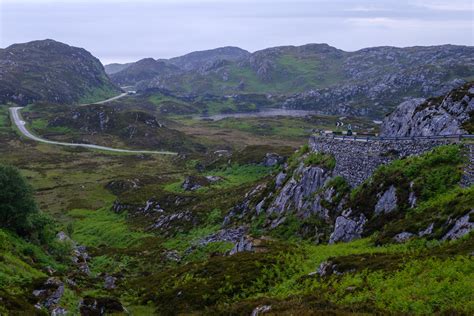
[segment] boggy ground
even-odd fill
[[[469,314],[474,310],[472,286],[474,275],[472,234],[456,241],[446,242],[417,238],[403,244],[388,243],[378,232],[357,241],[332,245],[318,245],[297,235],[298,223],[273,232],[262,231],[257,221],[250,222],[251,234],[260,241],[258,251],[227,255],[235,244],[227,241],[202,242],[206,237],[220,231],[227,212],[258,184],[271,182],[281,166],[265,166],[262,162],[268,152],[275,152],[292,162],[294,149],[303,142],[303,135],[294,138],[292,129],[286,129],[288,119],[271,119],[269,124],[282,124],[269,136],[240,125],[247,121],[233,123],[239,128],[220,126],[221,122],[186,123],[179,129],[196,128],[204,130],[206,135],[194,135],[196,142],[202,144],[204,151],[192,151],[178,157],[102,153],[97,151],[56,147],[21,139],[9,123],[6,107],[0,107],[0,163],[15,165],[36,189],[36,199],[42,210],[55,218],[58,231],[64,231],[88,250],[90,275],[79,274],[67,255],[58,257],[40,246],[33,245],[2,231],[0,235],[0,246],[3,252],[0,262],[0,312],[13,311],[35,313],[35,298],[30,294],[47,279],[46,267],[55,268],[54,274],[63,280],[72,279],[58,304],[74,314],[80,314],[79,303],[82,299],[117,299],[133,315],[209,314],[248,315],[256,308],[269,309],[268,314],[348,314],[352,313]],[[194,191],[185,191],[181,185],[188,175],[221,177],[220,181],[202,187]],[[379,171],[378,178],[403,177],[399,163]],[[315,273],[323,261],[331,261],[337,268],[337,273],[322,275]],[[354,192],[354,200],[361,199],[372,191],[373,184]],[[443,203],[451,203],[449,199],[455,192],[450,184],[448,192],[441,192]],[[178,221],[160,221],[163,215],[184,214]],[[233,132],[220,138],[213,131],[228,127]],[[105,288],[105,278],[114,277],[114,286]],[[147,201],[152,203],[152,212],[145,211]],[[466,189],[463,194],[472,197],[472,189]],[[320,160],[307,158],[308,163],[315,164]],[[116,201],[125,208],[118,211]],[[218,149],[226,149],[230,152],[214,152]],[[423,212],[432,207],[427,203]],[[165,224],[158,227],[154,226],[157,222]]]

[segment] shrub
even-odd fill
[[[304,163],[307,166],[319,166],[324,168],[330,170],[334,169],[336,162],[335,158],[331,155],[320,153],[311,153],[305,158]]]
[[[32,189],[16,168],[9,166],[0,166],[0,227],[9,229],[15,231],[19,234],[24,236],[30,233],[32,221],[30,216],[38,213],[38,209],[32,194]]]

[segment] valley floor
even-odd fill
[[[472,314],[474,310],[474,234],[469,234],[460,239],[446,242],[431,238],[414,238],[404,243],[387,242],[383,239],[393,227],[387,222],[385,228],[352,242],[327,245],[327,231],[312,232],[310,237],[303,234],[307,229],[321,224],[289,216],[284,224],[273,230],[268,230],[262,217],[242,218],[226,238],[216,238],[223,230],[225,218],[256,186],[271,182],[283,168],[281,164],[261,164],[268,160],[267,153],[275,153],[289,162],[329,166],[331,162],[315,156],[299,156],[294,150],[304,143],[316,124],[320,130],[334,125],[334,118],[263,118],[229,119],[210,122],[196,121],[187,116],[175,117],[173,128],[203,145],[206,150],[175,156],[105,152],[81,148],[60,147],[21,138],[11,124],[7,107],[0,105],[0,164],[14,165],[35,189],[35,198],[41,210],[54,218],[57,231],[62,231],[79,245],[86,247],[88,272],[84,273],[67,252],[58,254],[44,246],[25,241],[7,230],[0,230],[0,315],[15,311],[20,314],[47,313],[52,310],[42,302],[42,311],[33,307],[39,300],[31,293],[44,287],[45,281],[52,277],[59,279],[65,290],[54,306],[60,306],[73,315],[84,314],[94,303],[111,312],[123,313],[121,306],[133,315],[205,314],[210,315],[249,315],[256,311],[266,311],[265,315],[298,314]],[[461,189],[454,183],[463,161],[445,162],[458,154],[457,149],[449,149],[422,160],[409,161],[412,167],[407,168],[426,185],[424,205],[409,212],[429,217],[433,208],[464,210],[474,205],[473,187]],[[27,121],[36,133],[52,139],[69,139],[69,132],[57,134],[58,128],[39,123],[41,111],[29,108]],[[253,240],[254,250],[228,255],[242,236],[236,229],[245,223],[249,229],[245,236]],[[403,177],[399,163],[385,168],[377,180],[394,175]],[[186,190],[182,184],[191,175],[200,187],[194,190]],[[446,187],[430,178],[430,172],[448,179]],[[365,190],[354,190],[351,194],[364,200]],[[206,175],[219,178],[215,183],[205,182]],[[94,134],[91,139],[106,143],[106,139]],[[354,119],[369,130],[373,125]],[[453,196],[463,196],[462,203],[453,201]],[[125,141],[112,135],[114,143],[119,144]],[[447,220],[441,216],[432,219],[437,223]],[[400,220],[399,225],[409,225]]]

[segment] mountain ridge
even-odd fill
[[[138,81],[131,77],[124,76],[126,70],[110,75],[113,81],[129,85],[135,85],[137,89],[159,88],[186,94],[197,94],[210,93],[218,95],[261,93],[283,96],[286,100],[279,105],[286,108],[316,110],[335,115],[349,115],[381,117],[407,99],[418,97],[426,98],[435,95],[442,95],[474,78],[474,47],[457,45],[417,46],[402,48],[387,46],[367,48],[352,52],[348,52],[323,44],[309,44],[300,46],[280,46],[257,51],[235,61],[218,59],[190,70],[181,69],[174,73],[167,72],[150,79]],[[134,67],[134,63],[127,68]]]

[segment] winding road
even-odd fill
[[[55,145],[73,147],[80,147],[93,149],[113,152],[124,153],[149,154],[176,155],[178,154],[174,152],[164,151],[135,150],[115,148],[90,144],[73,143],[69,143],[49,140],[36,136],[29,131],[26,127],[26,122],[22,120],[21,116],[19,112],[22,107],[11,107],[9,109],[13,123],[16,125],[21,134],[28,138],[38,142]],[[116,100],[127,95],[127,93],[123,93],[118,96],[102,101],[93,104],[101,104]]]

